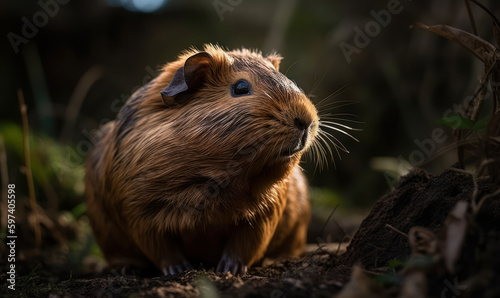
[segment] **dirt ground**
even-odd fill
[[[375,297],[500,297],[500,201],[498,196],[485,199],[482,208],[475,208],[472,198],[479,200],[499,189],[500,185],[487,177],[475,178],[470,174],[452,168],[437,176],[432,176],[421,170],[415,170],[401,179],[400,183],[388,194],[377,201],[353,238],[346,252],[340,255],[333,245],[312,244],[303,259],[268,262],[264,265],[252,267],[244,277],[221,274],[201,268],[173,276],[159,276],[158,272],[135,268],[119,270],[107,269],[99,273],[83,273],[74,272],[60,261],[58,266],[49,261],[65,257],[57,255],[57,251],[46,250],[39,256],[17,261],[18,274],[15,297],[257,297]],[[6,285],[6,263],[1,263],[1,284]],[[2,245],[2,262],[6,262],[5,249]]]
[[[35,274],[31,268],[36,268],[36,261],[19,263],[23,277],[18,278],[15,297],[168,297],[267,297],[326,297],[340,290],[346,278],[337,277],[332,269],[336,259],[335,255],[325,250],[319,249],[300,260],[288,260],[265,266],[252,267],[244,277],[237,277],[230,274],[222,274],[201,268],[182,274],[167,277],[159,275],[156,270],[132,269],[109,269],[97,274],[87,274],[74,276],[66,269],[39,265]]]

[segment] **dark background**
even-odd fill
[[[20,117],[17,90],[22,87],[27,105],[32,141],[35,180],[38,202],[45,209],[74,211],[83,201],[83,161],[93,143],[89,133],[116,116],[120,104],[135,90],[154,76],[161,65],[175,59],[178,53],[192,46],[200,48],[206,43],[216,43],[230,49],[244,47],[263,50],[264,55],[275,50],[285,57],[280,68],[307,93],[318,85],[311,100],[317,102],[345,86],[342,92],[331,98],[330,102],[350,100],[356,103],[334,110],[338,113],[356,114],[357,118],[350,118],[364,123],[351,125],[364,130],[351,132],[360,142],[355,142],[344,135],[334,133],[350,150],[350,154],[341,153],[341,162],[336,156],[336,169],[331,161],[326,169],[315,169],[314,160],[303,163],[313,187],[313,201],[317,209],[329,213],[337,203],[340,210],[365,209],[390,188],[395,179],[405,171],[401,161],[438,173],[456,162],[454,149],[436,154],[437,150],[453,144],[451,130],[434,123],[448,110],[472,94],[483,71],[482,64],[469,53],[455,44],[424,30],[409,28],[412,23],[447,24],[467,31],[471,30],[464,1],[400,1],[401,13],[393,14],[387,25],[347,62],[340,48],[342,41],[354,45],[355,26],[364,30],[366,24],[375,20],[370,11],[386,10],[391,1],[320,1],[292,0],[270,1],[264,0],[218,1],[170,0],[166,1],[72,0],[65,5],[51,0],[42,3],[58,3],[57,11],[16,51],[9,41],[9,32],[22,36],[23,16],[32,23],[34,15],[43,10],[37,1],[3,0],[0,5],[0,20],[3,36],[0,51],[1,129],[7,152],[9,182],[16,183],[19,194],[27,194],[20,138]],[[448,140],[428,152],[419,148],[415,140],[431,139],[433,129],[443,128]],[[473,5],[480,36],[492,42],[491,21],[485,13]],[[427,163],[416,162],[412,157],[416,150],[433,159]],[[500,3],[492,0],[481,2],[498,15]]]

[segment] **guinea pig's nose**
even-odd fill
[[[299,129],[302,130],[308,130],[312,124],[312,121],[298,118],[295,118],[294,121],[295,126]]]
[[[299,138],[296,146],[294,149],[295,152],[302,150],[305,146],[307,142],[311,130],[312,122],[313,121],[299,118],[295,118],[294,121],[295,127],[299,129]]]

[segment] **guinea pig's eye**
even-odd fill
[[[243,79],[241,79],[231,86],[231,93],[233,97],[248,95],[252,94],[252,91],[251,86],[249,82]]]

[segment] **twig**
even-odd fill
[[[52,219],[47,212],[43,208],[38,205],[37,204],[38,213],[37,215],[39,219],[40,224],[46,227],[51,233],[53,238],[57,240],[59,243],[61,249],[66,252],[68,251],[68,243],[67,239],[62,233],[60,229],[60,225],[56,222],[58,221]]]
[[[60,136],[61,141],[65,142],[69,139],[71,130],[74,126],[81,106],[88,92],[94,83],[102,76],[103,70],[100,66],[94,66],[86,71],[81,78],[77,84],[69,101],[65,114],[63,131]]]
[[[8,168],[7,164],[6,151],[3,138],[4,137],[0,136],[0,164],[1,168],[0,169],[2,178],[1,183],[2,181],[2,189],[5,191],[2,191],[2,205],[3,207],[0,215],[1,225],[2,229],[7,228],[7,215],[8,191],[7,193],[9,179],[8,174]]]
[[[486,69],[487,65],[485,63],[485,74],[482,76],[480,84],[474,93],[471,99],[467,104],[467,105],[464,109],[463,115],[469,117],[470,121],[476,122],[478,116],[481,109],[484,98],[485,93],[487,90],[486,85],[489,81],[490,77],[490,74],[493,70],[496,64],[496,60],[488,69]],[[457,149],[458,159],[461,166],[465,167],[464,159],[465,159],[464,153],[464,149],[462,146],[458,146]],[[466,138],[463,136],[463,130],[455,130],[457,133],[456,138],[458,143],[459,142]]]
[[[460,141],[456,141],[456,142],[440,148],[429,157],[420,164],[421,167],[426,165],[430,162],[438,158],[445,153],[449,151],[457,148],[464,145],[473,144],[475,140],[469,140],[464,138]]]
[[[492,72],[496,63],[492,63],[492,65],[488,68],[487,69],[485,64],[485,72],[481,78],[479,86],[476,89],[472,97],[471,98],[467,103],[465,108],[464,109],[464,115],[469,117],[472,121],[476,121],[477,115],[479,112],[480,107],[482,103],[483,98],[479,97],[478,101],[477,101],[476,100],[486,86],[489,80],[490,73]],[[477,102],[479,101],[481,102],[479,103]]]
[[[476,212],[480,210],[485,202],[489,199],[494,197],[500,195],[500,189],[498,189],[494,192],[489,194],[482,197],[479,201],[477,205],[477,210]]]
[[[498,162],[494,159],[488,159],[482,161],[475,174],[473,179],[474,185],[474,189],[472,199],[472,206],[474,215],[477,215],[482,206],[488,198],[494,197],[500,194],[500,190],[498,190],[493,193],[483,196],[482,197],[478,199],[479,192],[479,188],[478,183],[477,181],[482,174],[487,168],[488,164],[496,162]]]
[[[352,238],[348,235],[346,235],[348,234],[344,235],[342,239],[339,243],[339,244],[337,248],[337,250],[335,254],[336,255],[338,256],[341,248],[341,245],[345,242],[343,241],[347,238],[350,242]]]
[[[485,66],[485,73],[483,77],[482,76],[482,81],[480,87],[480,88],[477,93],[474,94],[473,101],[477,96],[477,102],[474,107],[474,109],[471,114],[470,119],[474,122],[476,121],[480,112],[484,98],[485,95],[487,91],[487,86],[486,86],[490,80],[490,75],[495,68],[498,61],[494,61],[488,69],[486,71],[486,63]]]
[[[471,172],[466,170],[453,168],[451,169],[454,171],[470,175],[471,176],[474,188],[473,191],[471,198],[471,205],[473,210],[477,210],[476,200],[479,191],[477,179],[482,172],[484,168],[484,164],[481,164],[477,170],[476,168],[476,173]]]
[[[34,186],[34,182],[31,167],[30,151],[29,138],[29,128],[27,112],[27,107],[25,104],[22,89],[18,89],[18,95],[21,115],[22,119],[23,135],[23,142],[25,162],[27,182],[28,186],[30,203],[31,210],[33,217],[33,226],[35,237],[35,248],[39,249],[41,245],[41,236],[40,227],[37,215],[37,205]]]
[[[465,170],[457,169],[453,168],[452,170],[463,173],[471,175],[474,187],[473,192],[471,198],[471,205],[474,215],[477,215],[479,211],[487,200],[500,194],[500,189],[499,189],[492,193],[485,195],[478,199],[479,193],[479,189],[478,180],[479,178],[487,167],[488,164],[498,161],[495,159],[489,159],[487,160],[483,160],[477,169],[475,173],[470,172]]]
[[[488,8],[477,1],[475,0],[470,0],[486,12],[492,19],[496,26],[500,28],[500,22],[497,18]]]
[[[323,225],[320,231],[320,235],[323,235],[324,230],[326,226],[335,212],[337,208],[339,205],[337,204],[332,211],[328,217],[326,221]]]
[[[465,3],[466,5],[469,18],[472,27],[473,33],[474,35],[478,35],[478,31],[477,28],[471,8],[469,0],[465,0]]]
[[[339,230],[341,230],[344,235],[349,237],[350,239],[351,237],[352,236],[348,234],[345,230],[345,229],[340,226],[334,218],[333,221],[335,225],[336,225]]]
[[[403,236],[407,238],[408,238],[410,237],[406,234],[397,229],[391,225],[390,224],[386,224],[385,227]]]
[[[361,269],[364,273],[373,275],[378,276],[383,275],[383,273],[372,271],[365,269],[361,268]]]

